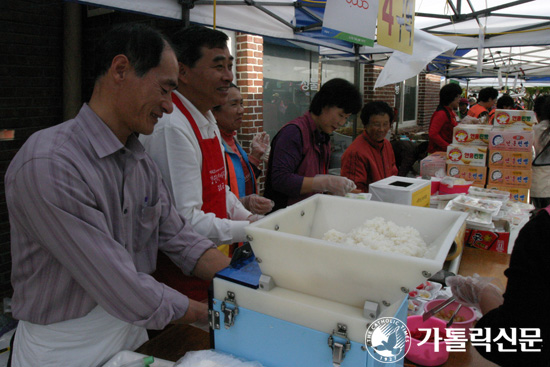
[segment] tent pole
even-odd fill
[[[360,57],[359,52],[360,48],[360,44],[354,44],[354,51],[355,55],[354,64],[354,84],[359,90],[360,86],[360,61],[359,63]],[[356,115],[353,118],[353,124],[352,135],[353,139],[355,139],[357,135],[357,130],[358,114],[354,114]]]
[[[182,22],[183,28],[187,28],[190,24],[190,11],[194,6],[194,0],[177,0],[180,2],[182,10]]]

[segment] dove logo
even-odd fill
[[[368,351],[372,358],[379,362],[386,363],[394,363],[404,358],[409,350],[405,350],[406,342],[410,337],[410,333],[405,323],[396,318],[390,317],[382,317],[370,324],[365,335],[365,342]]]

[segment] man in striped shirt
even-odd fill
[[[20,320],[14,339],[12,366],[100,366],[120,350],[136,348],[147,340],[145,329],[161,329],[171,322],[191,323],[207,321],[207,307],[158,282],[150,275],[155,269],[158,250],[164,252],[186,274],[209,280],[230,261],[219,252],[211,241],[195,232],[187,221],[177,213],[158,169],[137,139],[136,134],[150,134],[161,115],[172,112],[171,91],[177,87],[178,65],[172,46],[162,34],[146,26],[135,24],[116,27],[98,44],[94,91],[91,98],[74,119],[36,133],[30,137],[12,161],[5,177],[6,195],[11,227],[13,316]]]

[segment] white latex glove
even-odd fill
[[[205,318],[202,314],[197,320],[189,324],[189,325],[200,329],[204,331],[209,332],[210,330],[208,317]],[[199,308],[204,309],[205,306],[208,314],[208,301],[207,299],[197,303]],[[198,302],[194,300],[193,300],[193,302]],[[201,309],[201,315],[203,312]],[[190,302],[191,303],[192,299]]]
[[[239,199],[245,208],[254,214],[265,214],[271,211],[274,205],[273,201],[264,197],[260,196],[256,194],[252,194],[246,196]]]
[[[357,188],[354,182],[345,177],[332,175],[317,175],[313,178],[312,187],[313,191],[318,192],[329,192],[335,195],[343,196]]]
[[[261,219],[265,217],[263,216],[265,215],[253,214],[246,219],[251,223],[252,223]]]
[[[471,116],[466,116],[460,120],[460,123],[463,124],[482,124],[482,122],[478,119]]]
[[[475,273],[473,277],[470,276],[466,277],[460,275],[448,277],[446,279],[446,283],[451,289],[452,293],[458,302],[468,306],[473,306],[479,309],[479,305],[482,292],[485,287],[490,286],[497,288],[496,286],[489,283],[494,280],[494,278],[486,277],[482,277]]]
[[[262,132],[256,134],[253,138],[251,144],[251,155],[259,160],[266,159],[269,155],[270,145],[270,136],[266,132]]]

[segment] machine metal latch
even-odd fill
[[[208,310],[209,316],[209,324],[211,329],[218,330],[220,329],[220,314],[219,312],[215,310],[210,309]]]
[[[228,291],[227,296],[224,300],[221,305],[221,310],[224,314],[224,325],[226,329],[229,329],[234,323],[236,315],[238,315],[238,306],[236,301],[234,292]],[[227,307],[225,303],[234,305],[232,309]]]
[[[332,349],[333,353],[333,366],[338,367],[340,366],[345,357],[345,353],[350,350],[351,346],[350,340],[347,337],[347,326],[343,324],[337,324],[337,330],[333,330],[332,334],[328,339],[328,346]],[[345,343],[338,342],[334,340],[334,335],[345,340]]]

